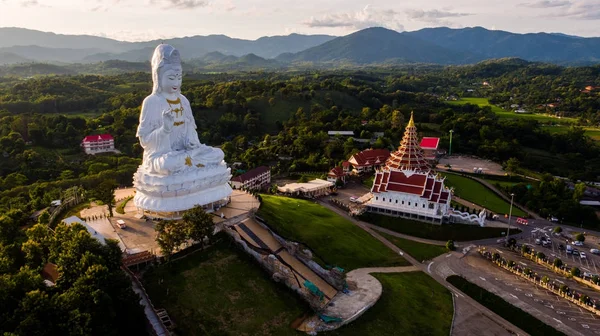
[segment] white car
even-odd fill
[[[580,252],[580,258],[583,259],[587,259],[587,257],[585,253],[586,252]]]
[[[595,254],[600,254],[600,250],[592,248],[591,250],[590,248],[590,253]]]
[[[576,246],[583,246],[584,244],[583,242],[579,241],[573,241],[572,244]]]
[[[551,217],[550,220],[552,222],[558,222],[559,220],[559,219],[555,217]]]

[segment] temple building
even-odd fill
[[[377,169],[371,191],[372,197],[366,204],[367,211],[371,212],[440,224],[446,221],[450,213],[451,192],[444,184],[444,179],[432,172],[429,162],[425,157],[422,149],[419,145],[415,124],[411,112],[411,117],[398,150],[391,154],[383,166]]]
[[[114,142],[114,138],[109,134],[101,134],[99,135],[89,135],[85,137],[82,141],[81,145],[83,148],[86,154],[95,154],[109,152],[115,152]]]
[[[347,161],[354,167],[353,172],[357,174],[374,171],[374,169],[378,168],[384,164],[390,155],[389,150],[385,149],[368,149],[355,154]]]

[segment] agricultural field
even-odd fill
[[[287,239],[301,243],[310,248],[315,253],[315,260],[324,266],[338,266],[348,271],[355,268],[370,267],[405,266],[409,265],[408,261],[395,253],[385,245],[357,226],[334,212],[320,205],[310,201],[285,197],[268,195],[261,195],[262,203],[257,215],[262,217],[273,231]]]
[[[566,133],[571,128],[568,126],[560,125],[562,126],[545,126],[541,128],[543,129],[550,133],[554,134],[561,133]],[[583,127],[585,131],[585,133],[584,134],[595,140],[600,141],[600,128],[587,127]]]
[[[536,120],[543,123],[553,122],[565,124],[572,124],[577,123],[577,119],[564,117],[565,118],[558,118],[550,115],[529,113],[530,114],[517,114],[512,111],[508,111],[501,108],[495,105],[490,104],[487,98],[461,98],[460,100],[454,101],[448,101],[449,104],[457,105],[470,104],[477,105],[481,107],[490,106],[493,112],[501,119],[514,119],[519,118]]]

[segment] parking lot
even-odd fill
[[[475,270],[467,273],[467,279],[492,292],[514,305],[526,311],[539,319],[568,334],[576,334],[571,331],[575,331],[582,335],[600,335],[600,318],[541,287],[534,284],[520,277],[499,268],[483,258],[473,255],[466,258],[467,263],[471,265],[470,269]],[[510,259],[514,260],[523,266],[531,268],[535,272],[540,271],[533,263],[525,259],[514,258],[511,254]],[[506,257],[508,252],[499,250]],[[551,279],[559,278],[555,274]],[[569,327],[570,331],[563,327]]]
[[[553,235],[552,232],[553,227],[547,227],[539,229],[535,229],[531,232],[531,236],[526,239],[526,242],[534,247],[536,251],[541,251],[551,258],[559,257],[564,263],[580,268],[581,272],[587,272],[593,274],[600,274],[600,256],[590,253],[590,248],[596,248],[598,247],[585,242],[583,246],[575,246],[572,244],[572,240],[559,236]],[[582,258],[578,255],[566,252],[566,245],[570,245],[579,252],[584,252],[586,257]],[[537,245],[535,240],[544,237],[549,238],[551,242],[550,246]],[[560,250],[560,245],[562,245],[564,249]]]

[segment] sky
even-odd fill
[[[412,31],[427,27],[447,26],[457,28],[477,26],[520,33],[539,32],[557,32],[588,37],[600,35],[600,0],[431,0],[425,1],[401,0],[207,0],[0,0],[0,27],[19,27],[65,34],[85,34],[103,36],[126,41],[139,41],[198,35],[222,34],[237,38],[254,39],[264,36],[286,35],[291,33],[345,35],[367,27],[380,26],[400,31]]]

